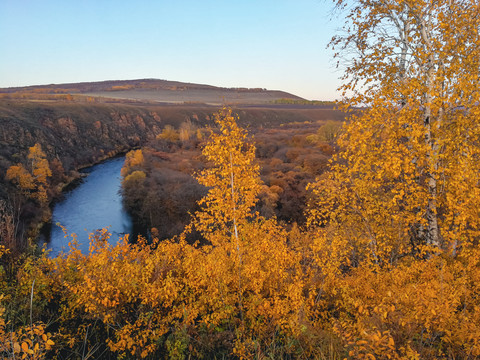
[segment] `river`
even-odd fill
[[[68,250],[68,243],[72,238],[65,238],[63,230],[56,223],[60,224],[66,228],[69,234],[76,233],[82,253],[87,254],[89,242],[88,237],[90,233],[108,226],[111,234],[110,243],[116,243],[121,235],[132,232],[132,220],[123,207],[120,191],[121,181],[120,171],[124,162],[124,157],[119,157],[100,163],[83,171],[89,175],[82,180],[80,184],[64,194],[64,198],[53,206],[52,225],[47,243],[47,249],[51,250],[50,256],[57,256],[62,250]]]

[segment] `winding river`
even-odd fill
[[[62,228],[55,224],[60,224],[66,228],[69,234],[76,233],[82,254],[88,253],[89,233],[108,226],[111,234],[110,242],[116,243],[121,235],[132,232],[132,220],[123,207],[120,191],[121,180],[120,171],[124,162],[124,157],[119,157],[100,163],[83,171],[88,174],[79,185],[64,194],[64,198],[54,205],[52,217],[52,225],[47,246],[51,251],[50,256],[56,256],[63,250],[67,251],[70,237],[66,238]]]

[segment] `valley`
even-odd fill
[[[36,237],[40,225],[51,218],[48,204],[61,196],[62,189],[80,176],[79,169],[143,146],[147,159],[156,159],[149,154],[160,148],[175,158],[179,157],[188,163],[197,158],[202,145],[200,140],[193,143],[190,134],[188,141],[177,139],[166,145],[161,133],[169,127],[178,133],[183,125],[187,123],[203,132],[203,136],[207,136],[207,127],[213,124],[212,114],[218,109],[219,97],[226,102],[233,99],[241,100],[241,104],[233,104],[243,126],[247,127],[261,143],[260,150],[284,147],[299,132],[303,134],[301,142],[311,147],[308,152],[316,147],[304,139],[309,133],[314,134],[322,124],[328,121],[342,122],[345,114],[333,109],[333,104],[325,103],[313,105],[293,95],[283,92],[260,89],[224,89],[211,86],[154,80],[137,80],[39,86],[20,88],[0,89],[0,186],[0,200],[13,203],[18,219],[17,230],[18,252],[27,247],[27,243]],[[36,144],[40,145],[52,170],[47,191],[48,201],[43,205],[28,196],[28,192],[18,190],[12,182],[6,180],[5,175],[11,166],[21,163],[28,167],[27,159],[28,149]],[[282,195],[284,214],[277,211],[283,221],[296,222],[301,218],[302,208],[297,206],[286,214],[292,200],[299,204],[304,200],[306,180],[302,180]],[[145,227],[160,227],[158,221],[146,221],[146,209],[141,210],[137,207],[129,209],[137,215],[136,222]],[[182,225],[172,227],[178,233],[188,218],[188,211],[193,209],[202,192],[193,196],[180,216]],[[151,193],[160,186],[159,179],[163,177],[168,182],[168,165],[160,165],[156,162],[152,168],[160,167],[163,174],[157,181],[149,180]],[[283,149],[282,162],[287,161],[303,175],[303,154],[298,165],[285,157],[287,149]],[[195,167],[184,167],[183,172],[187,183],[194,183],[192,176]],[[292,170],[277,164],[276,175],[283,177]],[[266,169],[270,169],[269,158],[261,160]],[[163,221],[175,223],[176,220],[158,216]],[[183,193],[173,191],[168,194],[174,196]],[[306,177],[312,181],[314,173]],[[165,234],[173,234],[171,229]],[[131,203],[128,196],[126,202]]]

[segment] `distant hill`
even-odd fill
[[[153,79],[141,79],[137,80],[123,80],[58,84],[42,85],[23,87],[0,88],[0,96],[5,97],[21,97],[32,98],[35,94],[39,97],[47,95],[72,95],[90,97],[154,103],[187,104],[197,104],[220,105],[224,104],[231,105],[257,105],[277,103],[286,99],[293,101],[304,101],[305,99],[283,91],[271,90],[259,88],[225,88],[208,85]]]

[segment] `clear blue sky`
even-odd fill
[[[256,87],[284,90],[309,99],[326,100],[337,98],[336,90],[340,73],[335,70],[332,51],[325,48],[342,19],[331,20],[332,1],[326,0],[96,0],[0,0],[0,87],[6,87],[69,82],[155,78],[230,87]]]

